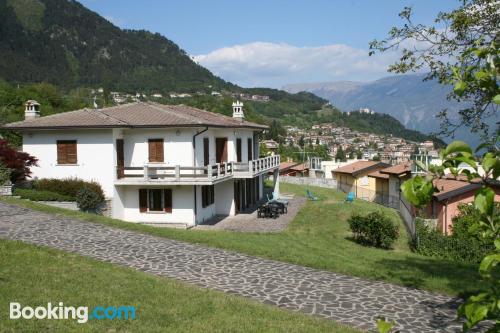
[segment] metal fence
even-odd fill
[[[302,185],[315,186],[329,188],[337,188],[337,181],[334,179],[321,178],[303,177],[280,176],[280,182],[294,184]]]

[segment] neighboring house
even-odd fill
[[[375,196],[372,200],[377,203],[385,205],[389,205],[390,201],[389,196],[389,175],[380,172],[383,170],[378,170],[368,174],[368,177],[375,179]]]
[[[452,218],[459,214],[458,205],[466,203],[472,203],[474,200],[474,196],[477,189],[481,187],[481,185],[473,182],[469,182],[462,177],[458,179],[450,178],[435,179],[434,184],[439,192],[434,193],[431,203],[425,208],[427,215],[432,218],[437,220],[437,229],[446,234],[451,233],[453,223]],[[495,202],[500,201],[500,185],[492,185],[495,192]]]
[[[412,176],[412,162],[407,162],[396,165],[380,170],[380,174],[388,176],[387,184],[388,192],[388,205],[394,208],[398,208],[401,204],[401,200],[405,200],[402,196],[400,188],[403,182],[408,179]],[[405,201],[404,203],[409,209],[410,205]]]
[[[354,192],[356,197],[370,201],[375,199],[376,191],[376,180],[372,177],[368,177],[369,174],[388,167],[389,165],[381,162],[373,161],[358,161],[339,168],[332,171],[333,178],[337,180],[337,187],[344,192]]]
[[[271,156],[259,159],[258,134],[268,127],[245,121],[242,102],[233,103],[233,118],[182,105],[165,105],[149,102],[139,102],[101,109],[86,109],[39,117],[39,106],[31,100],[26,106],[26,120],[5,125],[4,128],[22,131],[23,138],[23,150],[39,159],[39,167],[32,168],[32,176],[40,178],[57,178],[76,177],[99,182],[112,205],[112,216],[127,221],[158,224],[177,223],[190,226],[201,223],[215,215],[233,215],[254,204],[263,197],[263,176],[273,170],[278,180],[279,156]]]
[[[276,152],[279,146],[277,142],[273,140],[264,140],[260,142],[266,147],[266,149],[270,151],[273,156]]]
[[[279,173],[281,176],[302,177],[308,177],[309,175],[309,169],[305,163],[295,162],[281,162],[279,168]]]

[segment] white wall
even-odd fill
[[[222,215],[235,215],[234,190],[234,182],[232,179],[215,185],[215,195],[216,209],[216,213]]]
[[[63,131],[31,131],[23,133],[23,151],[38,158],[38,167],[32,167],[32,178],[60,178],[77,177],[88,181],[94,180],[102,185],[106,197],[113,197],[113,184],[115,177],[115,155],[112,130],[65,130]],[[77,165],[57,165],[57,140],[77,140]]]
[[[204,208],[202,206],[202,195],[201,186],[196,186],[197,194],[197,216],[196,214],[197,224],[202,223],[207,220],[216,215],[216,204],[218,200],[217,197],[216,193],[214,193],[215,202],[211,205]]]
[[[139,188],[154,188],[156,187],[134,186],[118,186],[117,190],[123,200],[124,209],[121,218],[127,221],[133,222],[152,223],[184,223],[190,225],[194,225],[194,194],[192,186],[183,186],[157,187],[158,188],[172,188],[172,213],[156,212],[141,213],[139,210]]]
[[[209,146],[210,151],[209,156],[210,164],[216,164],[216,138],[221,138],[226,137],[228,140],[228,161],[237,161],[236,144],[236,139],[241,137],[242,147],[242,162],[248,162],[248,146],[247,142],[248,138],[252,139],[252,145],[253,143],[253,131],[244,129],[209,129],[196,137],[196,165],[202,166],[204,161],[203,140],[205,138],[209,138]]]

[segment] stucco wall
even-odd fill
[[[215,189],[216,213],[222,215],[235,215],[234,190],[234,182],[232,179],[215,185]]]
[[[118,187],[118,190],[123,201],[123,213],[121,218],[127,221],[133,222],[152,223],[184,223],[190,225],[194,225],[194,194],[192,186],[149,187],[145,186],[122,186]],[[172,188],[172,213],[156,212],[141,213],[139,210],[139,188]]]
[[[94,180],[100,183],[107,197],[113,197],[113,184],[115,177],[115,157],[112,130],[90,130],[82,131],[74,130],[66,131],[31,131],[23,134],[23,151],[38,158],[38,167],[32,167],[32,177],[43,178],[60,178],[77,177],[88,181]],[[57,140],[77,140],[77,165],[57,165]]]

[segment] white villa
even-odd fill
[[[26,104],[25,120],[5,125],[4,128],[20,130],[23,136],[23,150],[39,159],[39,166],[32,168],[32,178],[60,178],[75,177],[99,182],[111,204],[112,217],[133,222],[157,224],[181,224],[189,227],[203,222],[215,215],[233,215],[257,203],[263,196],[263,181],[265,173],[274,172],[274,179],[278,181],[279,155],[259,158],[258,134],[268,127],[244,120],[243,104],[239,102],[233,103],[233,118],[182,105],[165,105],[149,102],[140,102],[100,109],[86,109],[39,117],[39,104],[30,100]],[[278,183],[275,190],[279,191]]]

